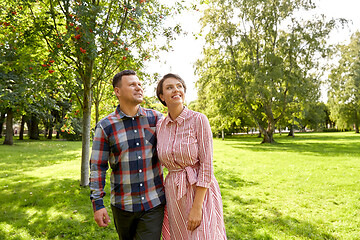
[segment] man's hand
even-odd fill
[[[94,218],[99,227],[107,227],[110,222],[110,219],[106,209],[104,208],[103,208],[94,212]]]

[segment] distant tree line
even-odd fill
[[[308,20],[298,16],[316,8],[312,1],[301,0],[255,1],[208,0],[201,21],[206,38],[206,43],[203,49],[203,57],[196,62],[196,72],[200,77],[197,82],[198,94],[198,101],[192,105],[209,116],[214,133],[224,131],[232,131],[237,128],[244,131],[253,128],[258,129],[263,138],[263,143],[275,142],[273,135],[276,128],[287,127],[292,135],[294,126],[302,130],[306,128],[317,130],[329,127],[343,129],[354,128],[359,132],[359,33],[355,34],[349,46],[331,47],[327,42],[332,30],[347,22],[343,19],[327,19],[324,15],[314,16]],[[340,54],[339,64],[332,66],[328,82],[330,86],[328,105],[319,102],[320,94],[321,78],[329,67],[326,61],[330,57],[335,59],[336,54]]]

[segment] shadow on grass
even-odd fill
[[[275,144],[260,144],[261,139],[254,136],[233,136],[226,139],[227,143],[225,144],[237,149],[245,149],[257,152],[297,152],[307,154],[326,156],[352,156],[359,155],[360,143],[360,135],[356,134],[348,133],[300,133],[302,134],[297,134],[295,138],[283,136],[277,136]]]
[[[337,238],[328,233],[321,231],[317,226],[305,221],[290,217],[281,215],[272,217],[265,217],[257,218],[250,215],[252,214],[240,210],[230,213],[225,213],[225,220],[228,239],[256,239],[260,240],[267,239],[278,239],[272,237],[271,229],[278,232],[282,232],[286,237],[293,239],[299,238],[304,239],[314,239],[335,240]]]
[[[31,178],[26,182],[20,177],[11,177],[11,183],[2,187],[2,191],[4,194],[0,199],[1,210],[0,221],[0,239],[116,239],[117,237],[113,224],[104,229],[99,228],[93,220],[93,215],[89,197],[89,190],[79,186],[79,182],[71,179],[58,180],[46,184],[42,184],[42,179],[38,178]]]
[[[256,197],[248,198],[243,198],[232,191],[234,190],[239,191],[244,188],[260,185],[258,182],[246,181],[240,178],[240,174],[236,174],[232,172],[226,172],[222,170],[217,170],[216,175],[220,184],[224,207],[224,217],[228,239],[236,240],[241,239],[256,239],[260,240],[269,239],[278,239],[271,236],[279,236],[279,232],[282,232],[284,237],[295,239],[297,238],[333,240],[337,239],[337,238],[322,230],[320,226],[317,226],[309,222],[282,214],[280,211],[273,207],[269,209],[267,201]],[[259,209],[267,214],[257,215],[260,214],[255,209]]]
[[[118,239],[113,223],[107,228],[99,228],[93,219],[93,214],[89,194],[89,189],[80,187],[79,181],[72,175],[59,168],[70,161],[78,161],[80,165],[81,142],[53,141],[37,141],[29,140],[21,141],[17,140],[13,146],[0,145],[0,190],[2,194],[0,201],[0,239],[107,239]],[[110,187],[107,185],[107,193]]]

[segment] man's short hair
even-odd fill
[[[118,73],[113,77],[112,84],[114,88],[116,87],[120,87],[121,85],[121,80],[123,76],[132,75],[136,75],[135,71],[133,70],[124,70]]]
[[[169,74],[164,75],[162,79],[159,81],[156,89],[156,93],[159,100],[164,106],[167,106],[165,102],[161,100],[160,95],[161,94],[163,94],[163,84],[166,79],[170,78],[174,78],[178,80],[182,85],[184,89],[185,94],[186,92],[186,86],[185,82],[179,75],[171,73],[167,73]]]

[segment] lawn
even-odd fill
[[[229,239],[360,239],[360,136],[350,132],[344,133],[309,133],[297,134],[295,138],[276,135],[277,145],[259,144],[261,140],[255,136],[238,136],[228,138],[224,141],[214,138],[214,168],[222,193],[226,228]],[[93,220],[88,188],[79,187],[81,143],[64,141],[16,141],[14,146],[0,145],[0,187],[1,191],[0,206],[0,239],[117,239],[113,224],[107,228],[98,228]],[[109,205],[108,195],[104,204]]]

